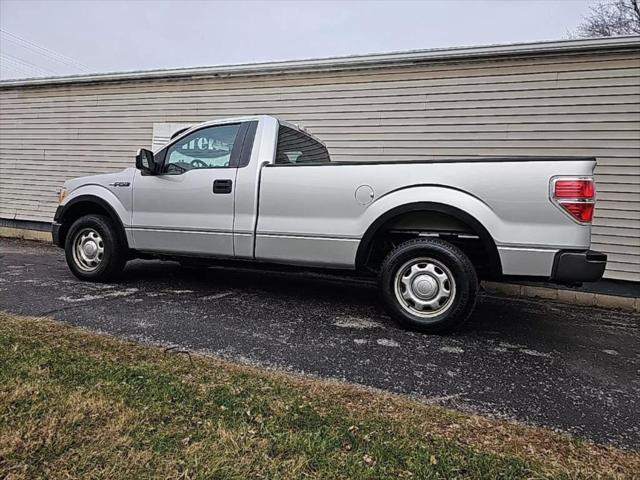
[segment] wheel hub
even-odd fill
[[[455,281],[452,273],[443,263],[431,258],[417,258],[409,261],[399,268],[395,277],[395,295],[401,306],[412,314],[428,319],[439,315],[452,306],[455,295]]]
[[[84,253],[87,258],[92,259],[96,256],[98,251],[98,247],[96,243],[91,240],[86,242],[82,248],[83,248]]]
[[[75,265],[81,270],[87,272],[91,272],[97,269],[100,265],[104,257],[104,242],[100,234],[95,230],[91,228],[86,228],[77,233],[74,238],[73,247],[73,257]]]
[[[422,299],[427,300],[433,298],[437,294],[438,290],[438,283],[436,279],[430,275],[426,274],[421,274],[414,277],[411,287],[416,296]]]

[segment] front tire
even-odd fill
[[[404,242],[389,253],[383,262],[380,274],[380,287],[384,304],[390,315],[404,327],[429,333],[444,333],[457,329],[467,320],[474,308],[478,287],[477,275],[469,258],[458,247],[439,239],[425,239],[421,238]]]
[[[126,262],[126,246],[122,245],[112,221],[106,216],[92,214],[81,217],[74,222],[70,228],[65,240],[65,255],[67,263],[72,273],[79,279],[88,281],[103,282],[114,280],[120,275]]]

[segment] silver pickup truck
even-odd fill
[[[168,144],[155,152],[141,149],[136,158],[136,168],[70,180],[64,184],[52,228],[54,243],[64,248],[69,269],[81,280],[108,281],[120,274],[129,258],[160,258],[200,264],[227,259],[349,270],[378,276],[382,300],[392,317],[405,326],[428,332],[444,332],[463,324],[474,308],[479,279],[502,279],[510,277],[534,277],[552,282],[572,284],[600,279],[606,266],[606,255],[589,250],[595,195],[593,158],[543,158],[535,157],[479,158],[457,160],[332,162],[324,144],[302,129],[267,115],[209,121],[177,132]]]

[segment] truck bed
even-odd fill
[[[509,275],[547,275],[551,268],[552,252],[565,248],[588,247],[590,242],[590,226],[577,224],[550,201],[550,180],[556,176],[590,176],[595,166],[595,159],[591,157],[494,157],[484,158],[425,161],[396,161],[334,162],[316,165],[267,165],[262,168],[259,189],[259,210],[256,232],[255,259],[346,268],[354,268],[358,246],[369,224],[395,204],[404,205],[414,202],[439,203],[457,208],[480,220],[492,236],[501,257],[503,273]]]

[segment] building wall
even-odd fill
[[[391,159],[428,159],[483,155],[581,155],[597,157],[598,201],[593,230],[593,247],[609,254],[608,278],[640,281],[640,51],[551,54],[489,60],[443,61],[374,68],[273,74],[127,81],[34,86],[0,87],[0,218],[50,221],[57,203],[57,191],[66,178],[116,170],[132,165],[136,148],[151,145],[153,123],[195,123],[209,119],[264,112],[303,125],[326,142],[334,160]]]

